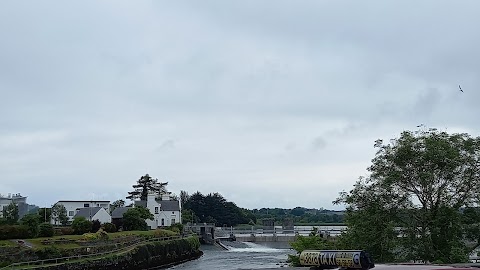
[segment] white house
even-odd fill
[[[101,224],[106,223],[111,223],[112,219],[109,213],[102,207],[91,207],[87,208],[80,208],[77,212],[74,218],[79,217],[83,217],[90,221],[99,220]]]
[[[143,206],[149,209],[154,216],[154,220],[146,220],[147,224],[151,229],[155,229],[159,227],[170,226],[176,223],[181,223],[181,206],[179,201],[171,199],[170,193],[165,194],[161,196],[153,193],[149,193],[147,197],[147,201],[136,201],[135,204],[137,206]]]
[[[85,208],[91,208],[100,207],[106,210],[108,214],[109,210],[110,201],[104,200],[83,200],[85,201],[78,200],[80,201],[74,200],[62,200],[55,203],[57,204],[61,204],[66,208],[67,212],[67,217],[69,218],[69,222],[72,222],[74,217],[80,209]],[[52,218],[51,223],[56,225],[60,222],[56,221],[55,222],[55,218],[52,214]]]

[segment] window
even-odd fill
[[[87,202],[86,204],[85,202],[84,207],[89,207],[90,206]]]
[[[75,212],[73,211],[69,211],[68,214],[70,216],[74,216],[75,214]]]
[[[171,223],[174,224],[175,224],[175,220],[176,219],[172,218]]]
[[[97,207],[99,207],[101,205],[97,203]]]
[[[173,212],[172,210],[172,214],[176,214]]]
[[[164,219],[162,217],[161,221],[161,225],[164,226]]]
[[[159,214],[159,207],[155,207],[155,214]]]

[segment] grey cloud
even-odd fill
[[[95,1],[38,3],[4,2],[0,4],[0,135],[0,179],[8,179],[0,188],[25,193],[33,202],[46,200],[42,194],[49,194],[48,198],[87,196],[91,188],[102,189],[102,196],[115,198],[127,191],[138,177],[147,172],[156,177],[170,179],[173,190],[196,188],[204,192],[217,191],[234,194],[238,205],[246,207],[294,207],[293,202],[328,207],[333,198],[326,198],[342,189],[348,189],[365,170],[374,153],[372,145],[376,138],[390,139],[406,129],[414,129],[421,121],[429,126],[478,133],[480,52],[480,37],[471,31],[480,22],[477,13],[480,3],[473,1],[439,1],[380,3],[373,1],[352,2],[280,1],[214,1],[136,2],[120,1],[100,3]],[[324,198],[308,194],[283,201],[276,198],[292,196],[287,191],[275,190],[267,205],[263,205],[247,185],[232,186],[225,184],[235,181],[265,187],[291,182],[292,178],[299,179],[298,194],[304,181],[314,188],[327,179],[335,179],[339,185],[329,187]],[[465,89],[463,95],[456,90],[459,83]],[[169,150],[167,155],[157,154]]]

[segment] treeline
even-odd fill
[[[212,193],[204,195],[198,191],[191,195],[181,190],[180,197],[183,206],[182,215],[182,219],[184,223],[190,222],[195,223],[214,223],[218,226],[235,226],[240,224],[261,225],[263,219],[272,219],[279,224],[282,224],[284,220],[291,220],[296,224],[342,223],[343,223],[343,212],[339,212],[321,209],[309,209],[301,207],[297,207],[292,209],[272,208],[264,208],[251,210],[238,207],[234,202],[228,202],[220,193]]]
[[[281,222],[286,219],[290,219],[293,220],[294,224],[308,224],[331,223],[344,223],[343,212],[338,211],[334,211],[322,209],[310,209],[302,207],[296,207],[292,209],[272,208],[268,208],[254,209],[250,211],[256,216],[257,220],[268,219],[273,219],[276,221]]]
[[[207,195],[204,195],[198,191],[191,195],[184,191],[181,191],[180,198],[183,206],[182,217],[183,222],[204,223],[215,223],[216,226],[235,226],[239,224],[255,224],[256,218],[252,212],[246,209],[240,208],[233,202],[228,202],[223,196],[218,193],[211,193]]]

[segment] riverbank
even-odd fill
[[[9,269],[20,269],[33,266],[37,268],[48,269],[68,270],[87,269],[141,269],[161,266],[165,267],[200,257],[203,253],[199,250],[200,246],[199,238],[195,235],[184,237],[178,235],[167,237],[155,237],[152,233],[140,232],[138,235],[133,232],[129,232],[128,238],[116,238],[105,241],[90,242],[86,243],[82,241],[65,238],[60,239],[56,238],[48,239],[48,241],[42,240],[29,241],[44,243],[39,246],[37,244],[34,248],[24,247],[16,249],[14,253],[1,255],[5,260],[1,263]]]

